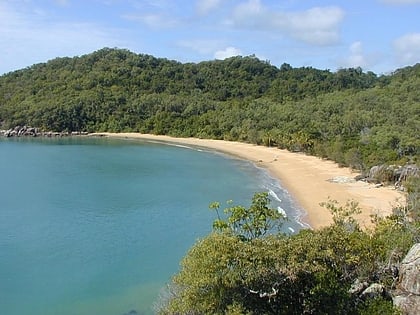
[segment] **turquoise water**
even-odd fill
[[[178,269],[179,262],[196,240],[210,232],[214,214],[207,209],[212,201],[234,200],[238,204],[248,205],[255,191],[270,191],[273,202],[272,206],[284,209],[292,219],[285,226],[286,231],[296,230],[300,226],[293,219],[298,213],[288,194],[267,173],[247,162],[200,149],[127,140],[66,138],[62,139],[0,139],[0,314],[15,315],[29,314],[36,315],[122,315],[134,310],[139,314],[153,314],[153,305],[162,289]]]

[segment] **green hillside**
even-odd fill
[[[181,137],[196,137],[235,140],[280,147],[295,151],[302,151],[332,159],[342,164],[362,169],[381,163],[402,163],[418,161],[420,149],[420,64],[400,69],[389,75],[378,76],[371,72],[365,73],[359,68],[341,69],[336,72],[315,69],[310,67],[294,68],[285,63],[279,68],[252,56],[185,64],[119,49],[105,48],[90,54],[72,58],[59,58],[0,76],[0,129],[7,129],[19,125],[27,125],[51,131],[105,131],[116,132],[127,131],[171,135]]]

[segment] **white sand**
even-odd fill
[[[382,216],[390,214],[393,207],[403,203],[405,196],[391,187],[383,187],[377,188],[373,185],[362,182],[356,182],[352,179],[358,174],[353,172],[348,168],[339,167],[336,163],[318,158],[275,148],[271,148],[243,143],[218,140],[211,140],[191,138],[177,138],[135,133],[100,133],[106,136],[120,138],[136,138],[146,140],[167,142],[195,146],[199,146],[233,155],[250,161],[267,169],[273,177],[277,178],[283,187],[287,189],[296,201],[306,212],[303,220],[308,223],[314,228],[319,228],[330,224],[333,220],[328,210],[320,206],[320,202],[325,202],[330,198],[336,200],[342,205],[351,200],[357,201],[362,212],[357,218],[362,227],[368,227],[371,223],[370,215],[377,214]]]

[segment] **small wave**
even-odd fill
[[[287,214],[284,209],[279,206],[277,208],[278,212],[286,218],[287,216]]]
[[[270,196],[278,202],[286,205],[286,209],[292,210],[292,216],[294,220],[301,228],[308,229],[312,228],[304,219],[306,215],[306,211],[298,205],[290,194],[277,180],[273,178],[267,173],[264,175],[270,180],[266,184],[266,188]],[[277,192],[286,199],[284,204],[279,196],[275,191],[279,191]],[[278,206],[278,210],[281,214],[285,214],[285,210]]]
[[[205,151],[194,146],[190,146],[181,144],[173,143],[162,141],[156,141],[150,140],[152,141],[147,141],[152,143],[163,144],[169,146],[170,146],[187,149],[196,151],[201,152],[205,152]]]
[[[307,229],[313,228],[306,221],[306,212],[296,201],[286,188],[283,187],[280,180],[271,176],[266,169],[259,166],[252,162],[252,166],[259,171],[259,175],[262,183],[260,187],[265,191],[267,191],[269,195],[274,203],[274,207],[279,206],[277,207],[278,211],[283,215],[290,214],[286,217],[288,217],[296,223],[296,227],[293,224],[294,230]],[[281,208],[278,204],[282,204]]]
[[[168,146],[178,147],[181,148],[190,149],[194,149],[194,148],[189,146],[175,143],[165,142],[160,142]]]
[[[181,148],[192,149],[196,149],[189,146],[178,144],[173,144],[173,146]]]
[[[305,211],[302,209],[297,208],[296,214],[297,213],[294,217],[294,219],[298,225],[299,224],[302,228],[308,229],[312,229],[311,225],[303,220],[306,215],[306,211]]]
[[[283,202],[282,201],[279,197],[273,190],[269,189],[269,195],[270,195],[274,198],[279,202]]]

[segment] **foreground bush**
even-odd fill
[[[219,214],[215,224],[215,231],[194,245],[181,263],[181,270],[172,280],[158,310],[159,314],[398,314],[387,292],[395,286],[397,275],[393,274],[393,268],[413,244],[416,234],[407,225],[401,224],[401,217],[395,216],[386,219],[378,220],[376,228],[370,231],[361,230],[352,215],[358,211],[357,204],[351,203],[343,207],[331,200],[324,205],[333,213],[334,223],[330,226],[317,231],[303,230],[295,235],[287,235],[279,233],[260,233],[252,231],[252,227],[258,229],[262,221],[270,220],[270,228],[279,225],[283,219],[275,214],[277,210],[268,208],[269,202],[267,194],[255,194],[251,208],[232,207],[225,210],[227,217],[224,221]],[[385,290],[379,294],[373,295],[364,295],[353,288],[356,283],[376,284]]]

